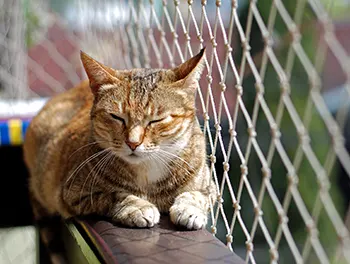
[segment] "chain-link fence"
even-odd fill
[[[350,197],[350,158],[349,153],[350,125],[348,116],[350,99],[350,2],[346,0],[316,0],[164,1],[108,1],[68,0],[56,1],[2,0],[0,5],[0,95],[4,100],[0,106],[1,115],[24,116],[36,111],[40,103],[34,106],[19,100],[37,97],[48,97],[70,88],[84,77],[79,58],[80,48],[101,62],[118,69],[138,67],[172,67],[197,53],[203,46],[207,47],[206,70],[202,77],[197,97],[198,116],[208,140],[208,151],[210,167],[219,195],[211,213],[211,231],[249,263],[350,263],[350,251],[348,206]],[[1,244],[0,252],[6,250]]]

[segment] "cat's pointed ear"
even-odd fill
[[[181,82],[183,86],[196,89],[197,87],[198,81],[203,70],[205,66],[205,48],[203,48],[198,54],[171,70],[175,73],[175,81],[177,82]]]
[[[117,79],[115,76],[115,70],[112,69],[95,60],[91,57],[82,51],[81,50],[80,54],[83,65],[90,82],[90,86],[93,94],[96,94],[101,86],[105,84],[111,84],[116,83]]]

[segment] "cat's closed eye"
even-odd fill
[[[159,123],[163,121],[169,117],[165,117],[163,118],[157,119],[149,121],[148,125],[149,124],[152,124]]]
[[[112,118],[121,122],[124,124],[125,124],[125,120],[122,118],[112,113],[110,113],[110,114]]]

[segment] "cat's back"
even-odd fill
[[[24,145],[24,154],[25,160],[29,168],[36,165],[34,165],[35,158],[39,152],[45,152],[48,142],[63,131],[71,126],[80,125],[69,122],[78,115],[85,115],[89,113],[93,102],[93,96],[90,90],[88,81],[84,81],[72,89],[71,89],[50,99],[40,112],[33,118],[27,130]]]

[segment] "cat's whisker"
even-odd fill
[[[105,156],[107,156],[99,167],[97,168],[95,173],[93,173],[93,176],[90,185],[90,202],[92,207],[93,205],[93,187],[96,182],[98,182],[98,178],[99,174],[101,176],[103,171],[105,170],[106,166],[105,166],[109,161],[113,155],[113,152],[111,151]],[[101,175],[100,173],[101,171]]]
[[[105,168],[105,164],[110,160],[111,156],[113,156],[113,152],[111,151],[109,151],[98,163],[95,170],[95,168],[93,168],[92,181],[91,179],[90,189],[90,193],[91,195],[93,183],[96,179],[97,181],[98,176],[101,176]],[[91,199],[92,201],[92,198]]]
[[[87,182],[91,175],[94,175],[91,173],[94,173],[96,167],[97,169],[99,165],[102,164],[108,155],[109,153],[110,155],[110,149],[106,149],[107,151],[107,153],[93,166],[88,175],[87,175],[85,180],[83,184],[80,192],[79,201],[81,201],[81,200],[85,186]],[[79,209],[79,213],[81,210],[81,204],[80,202]]]
[[[189,174],[190,176],[191,172],[183,166],[183,163],[180,163],[182,162],[176,159],[170,159],[172,163],[172,164],[175,168],[180,169],[185,171],[188,176]]]
[[[109,150],[107,149],[105,149],[100,151],[96,153],[95,153],[90,156],[79,165],[70,175],[67,179],[65,183],[63,184],[67,184],[70,180],[72,180],[68,189],[68,195],[70,192],[71,188],[76,176],[81,169],[87,164],[94,159],[98,157],[107,151]]]
[[[97,179],[99,172],[103,173],[110,164],[113,163],[115,156],[112,151],[110,153],[109,151],[108,157],[105,161],[100,167],[101,168],[94,176],[91,182],[90,191],[90,198],[91,206],[93,206],[93,188],[95,184],[98,180]]]
[[[105,150],[102,150],[98,152],[93,154],[86,159],[77,166],[74,170],[69,176],[66,180],[64,184],[67,184],[77,172],[79,170],[85,165],[93,159],[99,156],[104,153]]]
[[[161,167],[158,165],[158,161],[160,161],[172,176],[174,177],[173,172],[172,174],[171,168],[168,162],[160,155],[157,153],[155,152],[149,156],[150,158],[154,160],[154,162],[159,169]]]
[[[157,154],[157,158],[163,161],[166,166],[170,168],[172,167],[170,164],[170,161],[175,168],[186,170],[185,171],[187,175],[188,175],[192,174],[182,165],[184,164],[179,161],[181,160],[173,159],[173,156],[167,156],[166,157],[166,153],[162,153],[165,154],[165,155],[161,155]],[[171,174],[173,175],[172,172]]]
[[[192,165],[189,164],[189,163],[179,156],[168,151],[162,150],[164,149],[159,149],[159,151],[166,155],[169,155],[180,160],[190,167],[192,169],[194,169]]]
[[[88,147],[89,146],[96,145],[96,144],[108,142],[109,141],[94,141],[96,142],[91,142],[87,144],[80,147],[71,154],[68,158],[68,160],[75,154],[79,151],[83,149],[84,148]]]
[[[174,146],[179,144],[178,141],[180,140],[176,139],[172,139],[172,141],[171,139],[172,143],[162,143],[161,145],[164,147],[174,147]],[[210,146],[210,142],[208,142],[208,139],[205,144],[206,146]]]
[[[103,150],[102,150],[98,152],[93,154],[86,159],[79,165],[75,168],[75,169],[70,175],[67,179],[65,183],[65,184],[69,182],[71,178],[77,171],[81,169],[81,167],[82,167],[95,158],[99,156],[105,152],[106,152],[106,149],[105,149]]]
[[[164,153],[163,151],[163,153],[164,157],[163,155],[164,160],[165,158],[169,159],[167,160],[173,163],[173,165],[174,165],[178,168],[185,170],[185,172],[189,175],[192,173],[189,171],[184,167],[182,162],[180,162],[184,160],[180,158],[181,159],[176,159],[172,158],[174,157],[173,155],[169,155],[169,153]],[[187,163],[188,166],[192,169],[194,169],[191,165]]]

